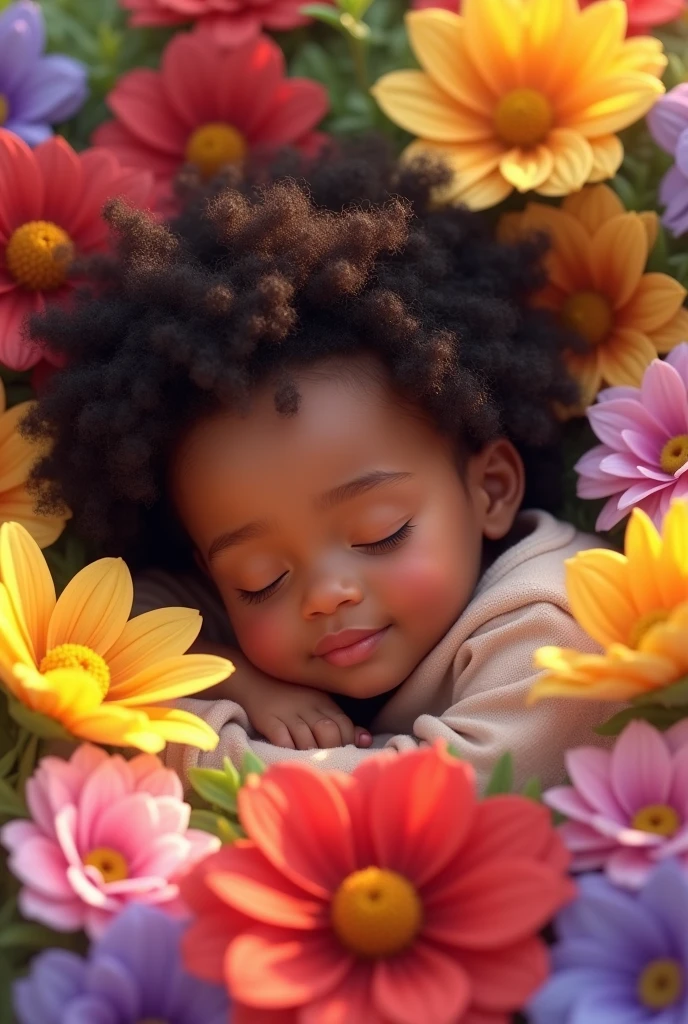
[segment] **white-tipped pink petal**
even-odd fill
[[[665,804],[669,796],[673,776],[671,755],[660,733],[645,721],[631,721],[618,738],[611,756],[611,780],[616,797],[630,819],[641,809],[650,805]]]
[[[613,792],[611,780],[611,753],[590,746],[567,751],[565,758],[567,772],[575,787],[582,797],[595,811],[620,823],[625,822],[625,815]]]
[[[662,427],[668,437],[688,433],[688,402],[685,385],[677,369],[668,363],[655,359],[647,369],[643,378],[640,391],[642,402],[650,414]]]
[[[615,495],[606,503],[598,516],[595,526],[595,529],[600,532],[604,532],[610,530],[620,522],[627,514],[626,510],[619,510],[619,495]]]
[[[624,888],[637,890],[642,887],[654,865],[654,861],[643,851],[627,849],[620,849],[611,855],[606,865],[606,872],[612,882]]]

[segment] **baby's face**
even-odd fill
[[[449,444],[418,414],[404,408],[364,360],[357,367],[348,362],[345,374],[335,361],[296,378],[302,401],[298,414],[288,419],[273,408],[274,387],[258,392],[248,416],[220,414],[195,426],[180,448],[172,470],[173,494],[181,519],[222,597],[242,651],[258,669],[280,679],[358,698],[387,692],[403,681],[442,637],[468,603],[479,575],[484,521],[490,498],[470,461],[461,479]]]

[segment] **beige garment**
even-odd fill
[[[564,562],[578,550],[601,545],[600,539],[580,533],[544,512],[523,512],[521,526],[530,533],[499,557],[482,577],[466,610],[434,649],[420,663],[378,715],[373,726],[374,746],[366,751],[350,746],[321,750],[297,751],[273,746],[255,734],[243,709],[232,701],[189,698],[176,701],[176,706],[201,716],[221,737],[217,749],[209,754],[171,743],[164,757],[168,766],[175,768],[184,779],[190,766],[219,767],[227,755],[237,767],[248,749],[266,762],[301,761],[323,768],[350,771],[373,752],[406,750],[443,738],[474,766],[480,785],[484,783],[501,755],[511,750],[518,785],[536,774],[545,787],[564,781],[563,752],[572,746],[603,743],[591,729],[616,711],[615,707],[587,701],[547,700],[528,707],[525,700],[534,679],[533,654],[538,647],[552,644],[593,652],[597,648],[570,615],[564,584]],[[187,591],[187,582],[156,572],[138,581],[136,611],[166,604],[199,603],[214,627],[204,633],[207,640],[231,642],[231,635],[222,629],[216,598],[201,586]]]

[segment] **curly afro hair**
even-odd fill
[[[476,451],[498,435],[510,437],[526,462],[527,503],[551,508],[558,495],[558,429],[553,406],[576,401],[576,388],[563,369],[562,350],[570,341],[547,313],[528,308],[529,296],[544,284],[542,239],[510,247],[496,242],[485,219],[463,209],[436,209],[432,201],[448,172],[434,164],[398,165],[382,142],[374,139],[345,150],[334,150],[305,167],[288,155],[266,175],[252,172],[202,188],[187,182],[184,211],[167,225],[115,202],[104,213],[116,237],[115,252],[83,268],[87,278],[72,308],[51,307],[32,322],[32,337],[63,357],[67,368],[58,373],[23,427],[29,437],[51,442],[52,450],[34,469],[34,483],[43,510],[69,506],[80,534],[107,553],[124,555],[131,563],[181,568],[191,555],[165,497],[166,466],[173,447],[191,422],[222,406],[245,410],[260,382],[274,381],[276,409],[288,417],[299,410],[293,370],[334,355],[369,351],[382,360],[398,393],[414,402],[465,451]]]

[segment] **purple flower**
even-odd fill
[[[682,83],[660,98],[648,115],[647,121],[651,134],[658,145],[675,158],[675,165],[667,172],[660,186],[660,200],[665,209],[662,220],[666,227],[677,237],[688,231],[688,83]]]
[[[73,953],[57,949],[46,950],[35,959],[28,977],[17,982],[13,991],[15,1008],[19,1024],[137,1024],[145,1020],[158,1020],[176,1024],[227,1024],[229,1017],[228,997],[223,987],[200,981],[184,971],[178,946],[185,925],[155,908],[141,904],[130,904],[92,947],[86,961]]]
[[[531,1024],[686,1024],[688,1015],[688,880],[674,863],[668,861],[655,870],[641,892],[633,893],[617,890],[602,876],[588,876],[581,880],[579,900],[562,911],[557,920],[559,940],[552,954],[553,973],[531,1003],[528,1013]]]
[[[23,138],[29,145],[34,146],[53,135],[50,125],[69,119],[80,107],[87,96],[86,69],[82,64],[65,56],[57,55],[44,56],[45,42],[45,26],[39,5],[29,0],[18,0],[0,15],[0,125]]]
[[[587,452],[574,467],[579,475],[577,494],[584,499],[609,498],[597,519],[596,528],[605,531],[618,523],[636,506],[644,509],[659,530],[672,499],[688,497],[688,344],[684,343],[676,347],[664,361],[654,360],[645,372],[640,388],[618,387],[606,389],[599,393],[597,404],[588,409],[587,416],[596,435],[603,443]]]
[[[552,788],[544,794],[544,802],[570,819],[560,829],[560,835],[572,855],[572,868],[580,872],[604,868],[611,881],[624,887],[640,888],[657,862],[669,858],[678,858],[688,870],[688,720],[684,720],[663,734],[644,721],[634,721],[626,727],[611,752],[593,747],[577,748],[566,753],[566,766],[573,785]]]

